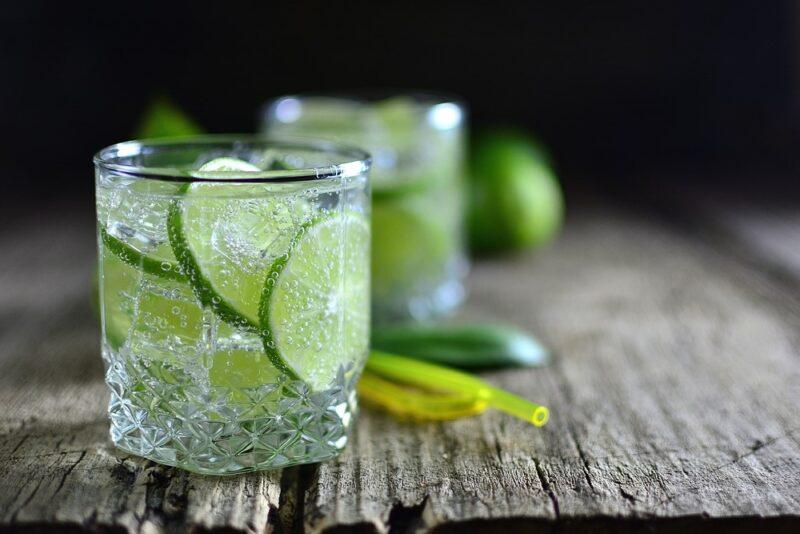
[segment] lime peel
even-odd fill
[[[231,324],[251,331],[258,332],[260,327],[239,311],[216,291],[208,278],[203,274],[198,262],[191,250],[184,233],[180,199],[175,199],[169,207],[167,228],[170,244],[183,270],[187,274],[193,290],[201,304],[212,309],[221,319]],[[180,188],[179,196],[184,195],[191,184],[187,183]]]
[[[323,315],[314,320],[325,321],[324,308],[332,303],[345,307],[335,314],[345,320],[344,324],[337,320],[331,333],[341,336],[341,345],[328,341],[331,353],[340,356],[331,362],[361,358],[367,353],[368,332],[358,333],[359,324],[368,322],[369,289],[355,287],[350,283],[340,284],[339,276],[347,276],[351,283],[368,277],[367,258],[364,254],[363,273],[358,268],[358,249],[336,253],[328,260],[343,261],[340,274],[337,269],[320,262],[319,254],[329,250],[326,240],[333,238],[342,243],[342,237],[336,230],[349,234],[344,243],[356,247],[369,240],[369,227],[363,216],[355,212],[319,215],[302,224],[291,241],[286,253],[276,258],[265,280],[258,310],[260,330],[266,354],[279,369],[291,377],[304,380],[313,387],[320,387],[330,381],[330,375],[312,376],[325,368],[323,360],[310,361],[307,349],[291,346],[292,332],[284,332],[285,336],[275,336],[286,328],[280,326],[280,317],[296,318],[297,309],[293,309],[289,301],[299,301],[301,297],[283,294],[284,300],[280,299],[281,292],[300,280],[307,286],[319,277],[338,273],[332,281],[335,285],[324,283],[310,294],[318,307],[311,307],[303,311]],[[337,294],[335,286],[352,290]],[[325,333],[325,324],[314,325]],[[358,315],[363,307],[364,316]],[[332,367],[326,370],[332,372],[336,369]],[[315,371],[305,374],[306,369]],[[359,346],[363,338],[363,349]],[[348,260],[357,263],[348,264]]]
[[[270,325],[270,300],[274,289],[277,285],[277,280],[289,260],[291,252],[303,236],[306,230],[318,222],[322,218],[315,218],[303,224],[290,242],[288,253],[277,257],[271,266],[265,280],[259,304],[259,330],[265,352],[275,367],[296,381],[300,377],[291,366],[286,363],[279,353]]]
[[[109,233],[104,228],[100,228],[101,239],[108,249],[110,251],[128,265],[138,268],[147,273],[155,275],[159,277],[180,282],[188,282],[187,277],[183,273],[179,265],[173,262],[152,257],[137,250]]]

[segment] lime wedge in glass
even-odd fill
[[[136,356],[153,361],[168,360],[172,363],[195,360],[198,353],[204,351],[204,330],[209,327],[204,326],[204,311],[188,285],[144,273],[137,289],[137,307],[128,335],[129,347]]]
[[[209,380],[212,385],[234,389],[255,388],[272,383],[276,383],[279,373],[272,364],[271,360],[260,351],[252,351],[240,349],[221,350],[214,353],[209,371]]]
[[[126,263],[143,271],[160,277],[178,281],[187,281],[186,277],[182,272],[172,253],[169,243],[160,243],[151,248],[150,253],[145,253],[121,239],[111,234],[105,229],[101,227],[100,232],[103,241],[108,250]]]
[[[171,197],[175,195],[180,186],[176,184],[137,179],[133,179],[130,183],[118,188],[111,187],[98,189],[97,204],[101,238],[107,249],[126,263],[143,271],[164,278],[181,281],[187,280],[177,263],[167,238],[166,219]]]
[[[202,349],[203,331],[203,311],[187,284],[149,274],[131,265],[110,250],[107,245],[102,248],[103,260],[102,294],[104,302],[106,340],[112,349],[118,350],[125,346],[138,357],[153,361],[160,361],[173,356],[174,363],[183,358],[192,358]]]
[[[110,251],[107,246],[102,248],[103,262],[102,277],[100,281],[102,292],[104,320],[105,338],[112,349],[117,350],[123,346],[127,338],[136,310],[136,296],[142,273],[122,260]]]
[[[265,282],[260,311],[260,318],[265,350],[277,367],[289,375],[299,378],[316,390],[323,389],[333,381],[342,367],[365,358],[368,345],[369,301],[369,267],[365,252],[369,247],[370,229],[367,221],[361,214],[344,212],[317,219],[304,225],[292,241],[289,252],[276,260]]]
[[[270,195],[270,183],[235,184],[196,182],[181,187],[181,195],[170,205],[167,226],[170,244],[197,297],[203,305],[212,309],[222,319],[232,325],[253,331],[258,331],[258,306],[265,279],[276,256],[287,248],[296,230],[308,216],[308,203],[302,198]],[[260,168],[241,160],[226,157],[213,160],[202,166],[195,174],[200,177],[232,180],[251,172],[261,172]]]

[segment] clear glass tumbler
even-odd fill
[[[373,321],[377,324],[409,319],[424,320],[441,315],[457,307],[465,296],[463,278],[468,270],[462,229],[465,109],[457,100],[433,94],[391,94],[366,97],[314,96],[283,96],[269,103],[263,113],[262,130],[272,136],[287,137],[321,137],[352,143],[367,149],[373,156],[371,179],[373,191],[372,229],[373,233],[371,260]]]
[[[95,156],[102,350],[110,396],[109,410],[111,438],[117,447],[160,463],[208,474],[228,474],[331,459],[345,446],[356,409],[355,384],[367,356],[369,335],[369,157],[362,151],[324,142],[297,144],[265,141],[255,137],[212,136],[160,141],[131,141],[105,148]]]

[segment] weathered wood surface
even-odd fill
[[[230,478],[200,477],[121,454],[109,445],[104,412],[106,400],[97,335],[87,295],[94,247],[91,218],[63,209],[43,218],[9,220],[0,239],[0,485],[0,529],[51,527],[126,530],[148,532],[227,528],[237,531],[317,532],[336,527],[356,526],[377,532],[457,528],[578,529],[673,526],[681,529],[716,524],[797,528],[800,520],[800,296],[721,248],[661,221],[608,206],[573,210],[563,238],[549,250],[535,256],[479,263],[470,279],[472,295],[464,317],[511,322],[536,332],[557,356],[547,369],[489,373],[489,380],[551,407],[553,419],[542,431],[495,412],[452,423],[417,425],[399,423],[378,413],[363,412],[349,448],[338,460],[317,466]]]
[[[757,270],[770,272],[774,276],[793,279],[800,282],[800,194],[795,191],[780,191],[759,187],[759,180],[754,176],[750,190],[739,187],[726,188],[722,187],[674,185],[665,191],[649,192],[653,203],[690,223],[696,232],[701,233],[716,244],[725,246],[746,263],[754,264]]]

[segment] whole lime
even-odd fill
[[[471,247],[475,253],[495,253],[537,247],[549,241],[561,227],[564,211],[563,194],[557,178],[549,163],[547,154],[534,139],[518,131],[502,130],[488,133],[477,139],[472,155],[470,179],[470,204],[468,220]]]

